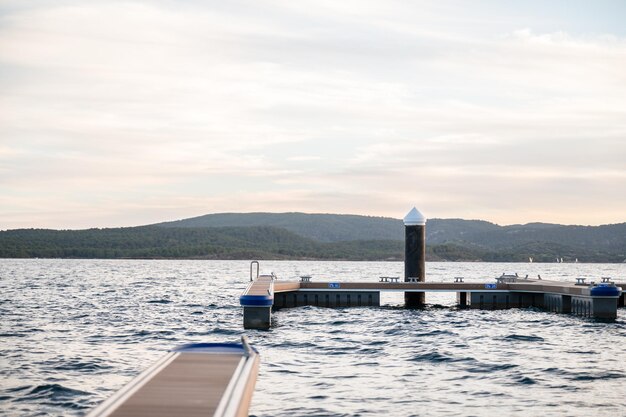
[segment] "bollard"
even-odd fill
[[[410,282],[409,277],[413,278],[416,277],[418,282],[425,282],[425,230],[426,220],[425,216],[414,207],[404,218],[405,232],[405,261],[404,282]],[[424,292],[405,292],[405,306],[410,307],[417,307],[422,306],[425,302]]]

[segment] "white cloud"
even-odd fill
[[[0,24],[0,228],[35,224],[53,227],[94,226],[136,224],[142,208],[153,217],[218,211],[291,210],[401,216],[408,205],[423,204],[431,216],[477,217],[500,222],[561,221],[601,223],[623,221],[625,200],[613,190],[626,187],[626,71],[626,40],[616,34],[569,33],[558,27],[549,32],[531,31],[534,21],[522,12],[491,16],[467,10],[463,3],[346,2],[186,3],[174,9],[169,2],[67,2],[36,3],[7,7]],[[575,220],[582,207],[593,205],[594,218]],[[72,212],[71,219],[58,213]]]

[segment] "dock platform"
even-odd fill
[[[247,306],[244,301],[252,294],[259,293],[255,288],[266,288],[270,283],[266,280],[258,283],[259,287],[250,285],[239,300],[244,308],[244,328],[268,329],[271,325],[271,310],[304,306],[335,307],[357,307],[380,306],[380,292],[402,292],[406,294],[423,294],[427,292],[452,292],[457,294],[457,303],[462,307],[478,309],[499,309],[537,307],[553,312],[573,314],[584,317],[611,320],[617,318],[617,309],[624,306],[623,284],[604,279],[601,283],[586,283],[580,278],[574,282],[552,281],[504,274],[491,282],[463,282],[462,278],[456,277],[454,282],[425,282],[412,279],[402,282],[397,279],[374,279],[370,281],[328,282],[315,282],[309,276],[299,281],[279,281],[273,275],[271,280],[272,296],[262,308],[263,313],[259,313],[259,307]],[[250,321],[249,316],[262,316],[263,320]]]
[[[276,277],[273,274],[269,275],[258,275],[254,280],[251,272],[250,282],[240,298],[240,303],[244,308],[244,328],[269,328],[271,323],[271,308],[274,303],[274,282]]]
[[[242,417],[247,415],[255,384],[260,361],[258,353],[243,339],[241,344],[234,344],[207,343],[184,345],[170,352],[90,413],[86,417],[97,417],[112,416],[116,417],[167,416],[204,417],[208,416],[223,417]]]

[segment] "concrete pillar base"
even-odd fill
[[[468,304],[468,293],[466,292],[458,292],[457,295],[457,304],[462,308],[467,308]]]
[[[532,293],[529,297],[525,298],[518,294],[490,292],[473,292],[469,294],[468,301],[469,308],[476,309],[494,310],[497,309],[505,309],[530,306],[539,306],[542,304],[534,299]]]
[[[425,306],[425,292],[404,292],[405,303],[405,307],[413,308],[417,307],[417,308]]]
[[[617,318],[617,314],[618,298],[593,298],[593,304],[592,302],[593,309],[592,313],[594,318],[599,319],[603,319],[612,320]]]
[[[558,294],[545,293],[543,301],[543,308],[548,311],[558,313],[571,313],[571,301],[572,297],[568,295]]]
[[[271,307],[245,307],[245,305],[243,309],[244,317],[244,329],[269,329],[271,326]]]
[[[340,307],[361,307],[380,306],[380,293],[375,291],[293,291],[292,292],[276,293],[274,296],[274,308],[278,309],[285,308],[290,308],[306,306],[311,306],[335,308]]]

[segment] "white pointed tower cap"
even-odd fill
[[[409,226],[424,225],[426,224],[426,217],[418,210],[414,207],[404,218],[403,221],[405,226]]]

